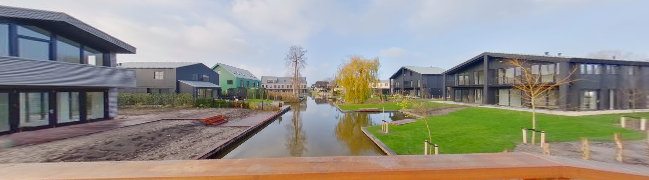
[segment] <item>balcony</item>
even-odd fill
[[[649,168],[643,166],[607,163],[577,159],[572,159],[553,156],[535,155],[527,153],[491,153],[489,154],[457,154],[426,156],[418,155],[374,156],[301,157],[297,158],[235,159],[203,160],[135,161],[79,162],[41,163],[9,164],[0,164],[0,172],[4,179],[342,179],[477,179],[649,179]]]
[[[108,67],[52,61],[35,60],[13,57],[0,56],[0,86],[49,86],[96,87],[135,87],[136,83],[135,72],[131,70]]]

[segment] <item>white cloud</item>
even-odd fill
[[[390,47],[392,48],[385,49],[380,51],[380,53],[381,57],[385,57],[391,59],[398,59],[403,57],[407,55],[407,51],[401,48],[397,47]]]

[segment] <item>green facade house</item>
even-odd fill
[[[223,94],[226,94],[228,89],[243,87],[246,88],[259,88],[261,85],[261,81],[253,74],[247,70],[224,64],[218,62],[212,69],[219,74],[219,84],[221,87]]]

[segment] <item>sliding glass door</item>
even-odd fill
[[[33,127],[49,125],[49,104],[48,97],[49,93],[45,92],[23,92],[19,94],[20,112],[20,120],[19,127]]]
[[[79,92],[57,92],[57,111],[58,123],[62,123],[75,122],[80,121],[80,111],[79,96]]]
[[[86,105],[87,114],[87,118],[88,120],[101,119],[105,118],[104,113],[104,108],[105,110],[104,103],[104,92],[87,92]]]
[[[8,93],[0,93],[0,132],[10,131],[9,116],[9,97]]]

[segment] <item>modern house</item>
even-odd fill
[[[316,83],[312,85],[312,89],[319,92],[326,92],[331,90],[331,83],[328,81],[316,81]]]
[[[224,64],[218,63],[211,69],[215,72],[220,76],[219,83],[222,88],[222,93],[226,93],[228,89],[237,88],[257,88],[261,87],[261,83],[257,77],[253,74],[247,70]]]
[[[0,133],[10,133],[36,129],[47,128],[114,118],[117,114],[117,88],[135,86],[135,71],[116,68],[116,53],[132,54],[136,52],[136,48],[85,23],[64,13],[31,9],[4,6],[0,6]]]
[[[392,94],[399,94],[419,97],[426,98],[441,98],[443,93],[443,79],[442,74],[444,71],[444,69],[436,67],[425,67],[407,66],[402,67],[390,77],[390,90]]]
[[[528,107],[530,104],[521,91],[513,87],[516,78],[520,78],[523,74],[522,69],[511,65],[509,60],[516,59],[526,63],[526,68],[530,68],[530,74],[539,76],[542,83],[555,83],[561,80],[568,78],[571,83],[561,85],[557,88],[544,94],[537,106],[550,109],[573,110],[635,109],[648,108],[649,100],[649,62],[608,59],[581,58],[545,55],[544,56],[497,53],[485,52],[444,72],[446,90],[444,98],[459,102],[520,107]]]
[[[185,93],[192,94],[196,98],[216,98],[220,96],[219,75],[204,64],[195,62],[127,62],[118,64],[118,68],[130,69],[135,71],[137,80],[137,86],[133,88],[119,88],[120,93]]]
[[[293,92],[293,77],[286,77],[266,76],[262,76],[262,87],[269,91],[274,92]],[[307,93],[307,82],[306,77],[299,77],[300,83],[299,87],[300,91],[299,93]]]
[[[371,83],[370,86],[374,93],[388,94],[390,93],[390,89],[389,80],[381,80],[377,83]]]

